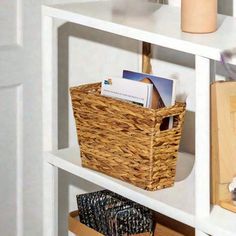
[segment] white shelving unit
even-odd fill
[[[236,47],[236,18],[219,15],[219,27],[216,33],[201,35],[194,35],[181,32],[180,27],[180,12],[178,8],[150,3],[143,3],[145,17],[140,18],[133,15],[120,15],[112,10],[112,3],[108,1],[97,1],[93,2],[47,6],[43,6],[42,15],[43,39],[43,121],[44,169],[44,220],[44,236],[57,236],[57,213],[58,209],[57,202],[58,169],[62,169],[68,172],[133,200],[165,215],[196,228],[196,236],[204,236],[208,235],[219,236],[231,236],[236,235],[236,215],[216,206],[210,207],[210,127],[210,96],[209,85],[214,79],[214,62],[220,60],[220,51]],[[190,175],[183,180],[176,182],[174,187],[153,192],[146,191],[102,174],[81,167],[78,147],[58,150],[57,141],[58,137],[57,126],[57,80],[53,74],[53,19],[60,19],[88,27],[127,37],[195,55],[196,87],[196,121],[195,130],[196,150],[194,167]],[[185,168],[189,169],[195,157],[181,152],[178,164],[177,173],[177,178],[183,178],[180,174],[185,172]]]

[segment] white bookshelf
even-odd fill
[[[44,158],[44,236],[57,236],[57,220],[58,206],[57,201],[58,169],[62,169],[70,173],[102,187],[109,189],[161,213],[193,227],[196,229],[196,236],[204,236],[208,235],[219,236],[231,236],[236,235],[236,215],[216,206],[210,207],[210,162],[210,93],[209,88],[210,82],[214,80],[214,62],[220,60],[220,51],[236,47],[236,18],[219,15],[219,28],[215,33],[203,35],[194,35],[181,32],[180,27],[180,9],[178,8],[150,3],[143,3],[145,18],[138,17],[133,14],[120,15],[113,12],[111,1],[97,1],[90,2],[47,6],[43,6],[42,12],[43,50],[43,144],[45,153]],[[175,183],[174,187],[153,192],[149,192],[100,173],[86,169],[81,167],[79,147],[58,150],[57,143],[58,136],[57,127],[57,82],[55,78],[53,66],[53,43],[53,22],[56,18],[88,27],[146,42],[195,55],[196,87],[196,109],[195,142],[196,150],[194,167],[190,174],[182,180]],[[183,178],[180,173],[186,173],[190,170],[194,157],[189,154],[180,153],[177,171],[177,178]]]

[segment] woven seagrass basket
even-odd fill
[[[152,191],[172,186],[175,180],[176,166],[179,145],[185,112],[185,104],[181,103],[177,103],[172,107],[157,109],[158,110],[144,108],[139,106],[100,95],[101,83],[96,83],[74,87],[70,89],[74,114],[81,153],[82,164],[83,166],[123,180],[144,189]],[[164,118],[174,116],[173,128],[161,131],[160,127]]]

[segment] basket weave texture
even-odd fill
[[[181,103],[177,103],[172,107],[157,109],[158,110],[144,108],[140,106],[100,95],[101,83],[96,83],[74,87],[70,89],[74,114],[81,153],[82,164],[83,166],[106,174],[113,177],[123,180],[141,188],[152,191],[172,186],[175,180],[176,166],[178,152],[185,112],[185,104]],[[174,121],[173,128],[164,131],[160,131],[160,126],[164,117],[174,117]]]

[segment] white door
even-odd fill
[[[0,236],[42,236],[42,172],[42,99],[41,58],[41,4],[47,4],[69,2],[66,0],[0,0]]]
[[[1,0],[0,3],[0,235],[7,236],[42,236],[42,191],[41,180],[42,176],[41,153],[41,88],[40,61],[40,10],[41,0]]]

